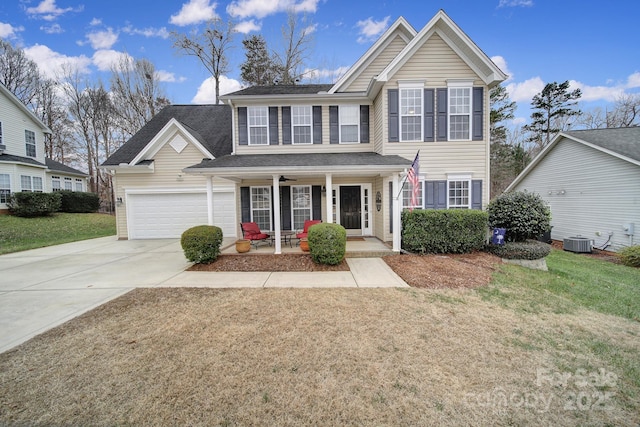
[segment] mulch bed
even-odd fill
[[[272,272],[341,271],[350,271],[349,267],[345,260],[335,266],[315,264],[309,254],[281,254],[279,255],[269,254],[263,255],[221,255],[213,262],[209,264],[196,264],[189,268],[188,271],[232,272],[262,272],[267,271]]]

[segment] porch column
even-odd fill
[[[274,214],[274,225],[275,237],[274,235],[275,249],[274,254],[281,254],[281,212],[280,203],[279,180],[279,175],[273,175],[273,189],[274,193],[273,195],[274,205],[275,205],[273,210]]]
[[[333,209],[332,202],[333,204],[332,195],[332,175],[328,173],[326,175],[325,184],[326,194],[325,192],[326,212],[326,223],[333,223]]]
[[[208,225],[214,225],[213,202],[213,176],[207,176],[206,179],[207,199],[208,221]]]
[[[393,221],[392,251],[396,252],[400,252],[401,246],[401,206],[400,199],[398,196],[400,189],[400,176],[397,172],[392,175],[392,194],[389,196],[392,197]]]

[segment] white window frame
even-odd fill
[[[351,104],[347,105],[340,105],[338,108],[339,140],[339,144],[356,144],[360,143],[360,105]],[[343,137],[343,126],[356,126],[356,141],[345,141]],[[350,111],[353,115],[353,111],[355,111],[355,122],[349,121],[348,116]],[[342,117],[344,113],[345,117]]]
[[[0,203],[6,204],[9,200],[11,193],[11,178],[10,174],[0,174]]]
[[[271,194],[271,187],[267,186],[256,186],[254,187],[250,187],[250,204],[251,218],[252,222],[256,222],[260,227],[262,231],[272,231],[272,211],[271,207],[272,201]],[[267,212],[269,221],[268,227],[265,227],[266,224],[262,223],[262,221],[259,221],[255,214],[257,212]],[[254,196],[262,196],[267,195],[267,206],[256,206],[258,199],[254,200]],[[258,192],[263,194],[257,194]]]
[[[448,209],[471,209],[472,195],[472,182],[471,175],[464,174],[466,175],[447,175],[447,193],[446,197]],[[457,190],[456,188],[452,188],[453,185],[457,185],[458,183],[462,183],[466,184],[466,189],[461,187],[460,191],[464,194],[459,196],[454,194],[452,198],[456,199],[460,197],[462,198],[466,197],[468,203],[451,203],[452,196],[451,193],[452,190]],[[463,193],[466,192],[466,195]]]
[[[61,177],[59,176],[52,176],[54,175],[51,176],[52,192],[62,191],[61,181]],[[57,182],[57,186],[56,184]]]
[[[473,127],[472,118],[473,120],[473,81],[467,80],[462,80],[458,81],[448,81],[447,102],[447,139],[453,141],[470,141]],[[462,138],[453,138],[452,135],[453,117],[468,117],[468,128],[466,137]],[[461,105],[456,105],[452,106],[452,101],[459,98],[459,96],[452,96],[452,93],[460,91],[461,90],[468,91],[468,112],[452,112],[453,109]]]
[[[291,191],[290,193],[291,201],[291,207],[292,229],[295,230],[302,230],[304,226],[304,220],[312,220],[313,206],[312,189],[311,185],[298,185],[290,187]],[[298,203],[296,201],[296,192],[301,190],[304,191],[304,195],[308,195],[308,206],[298,207]],[[306,213],[301,221],[296,222],[296,212],[303,212],[306,211]]]
[[[424,82],[401,82],[399,85],[399,98],[398,102],[399,114],[399,138],[400,142],[410,142],[423,141],[424,137]],[[415,138],[404,138],[403,125],[404,118],[411,118],[409,117],[418,118],[418,125],[420,129],[419,135]],[[409,91],[416,91],[419,99],[413,110],[409,110],[410,106],[406,105],[406,99],[403,95]]]
[[[25,148],[26,156],[34,158],[37,157],[37,150],[36,137],[35,132],[27,129],[25,129]],[[31,146],[34,154],[32,156],[29,152]]]
[[[64,177],[64,190],[69,191],[73,191],[73,182],[71,178],[69,177]]]
[[[39,177],[36,176],[32,177],[32,191],[42,193],[43,191],[43,181],[42,177]]]
[[[291,134],[292,144],[297,145],[308,145],[313,144],[313,109],[311,105],[298,105],[296,106],[291,106]],[[296,128],[304,128],[309,127],[309,142],[296,142]]]
[[[264,106],[255,106],[251,107],[247,107],[248,138],[248,145],[270,145],[269,124],[269,114],[268,107]],[[257,129],[259,128],[264,128],[266,135],[266,142],[256,142],[252,136],[251,129]]]
[[[79,192],[83,192],[84,190],[84,188],[83,179],[79,178],[76,178],[75,181],[75,187],[74,191]]]
[[[424,177],[419,175],[419,183],[418,204],[414,206],[411,206],[412,186],[410,181],[408,180],[405,181],[402,188],[402,205],[403,209],[413,208],[414,209],[424,209]]]
[[[21,192],[32,192],[32,177],[28,175],[22,175],[20,176],[21,188]]]

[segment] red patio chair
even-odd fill
[[[240,224],[244,239],[249,240],[253,246],[257,249],[257,244],[261,242],[265,242],[270,244],[270,236],[262,232],[259,227],[257,223],[253,222],[248,222],[244,223],[240,223]]]
[[[305,220],[304,225],[304,227],[302,231],[297,233],[296,236],[298,239],[307,238],[308,231],[311,226],[318,224],[322,222],[321,220]]]

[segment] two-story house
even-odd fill
[[[49,192],[61,190],[82,191],[87,191],[87,175],[80,171],[45,157],[45,135],[51,133],[50,129],[19,100],[19,99],[0,82],[0,213],[7,213],[7,202],[12,193],[29,191],[38,192]]]
[[[489,165],[489,89],[507,77],[443,11],[439,11],[419,33],[400,17],[335,84],[251,87],[221,97],[225,106],[172,106],[161,120],[154,120],[103,165],[115,175],[119,234],[120,238],[177,237],[186,227],[204,222],[221,226],[225,236],[238,236],[238,222],[253,221],[276,234],[276,253],[280,253],[279,231],[300,229],[307,218],[342,224],[351,235],[375,236],[393,244],[394,251],[400,249],[400,212],[411,204],[412,189],[405,178],[415,156],[420,151],[419,186],[415,208],[454,208],[481,209],[488,203]]]

